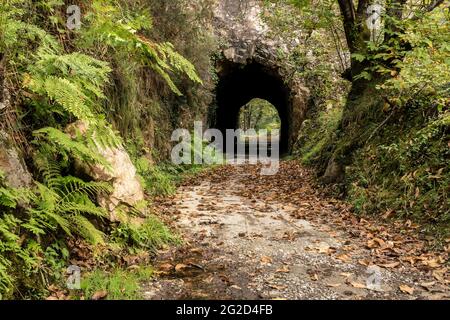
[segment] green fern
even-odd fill
[[[86,17],[90,22],[90,28],[82,33],[83,38],[86,43],[95,42],[103,43],[116,49],[120,48],[128,50],[132,54],[136,54],[141,57],[142,64],[147,65],[159,74],[166,82],[171,90],[176,94],[182,96],[181,92],[175,84],[170,74],[185,75],[194,82],[202,84],[202,81],[196,72],[194,65],[176,51],[173,45],[168,42],[160,43],[156,43],[137,33],[140,31],[150,30],[152,23],[144,24],[141,21],[152,21],[147,12],[142,12],[138,15],[133,17],[128,16],[124,17],[117,6],[112,5],[110,1],[104,1],[94,0],[92,6],[92,12]]]
[[[27,52],[27,50],[22,50],[32,43],[38,43],[46,46],[50,48],[55,48],[59,47],[58,43],[54,37],[53,37],[43,29],[29,22],[29,20],[26,16],[29,12],[29,1],[19,0],[2,0],[0,7],[0,52],[4,53],[11,56],[18,52],[22,53],[17,55],[17,59],[27,62],[28,57],[22,54],[23,52]]]
[[[55,146],[55,150],[58,150],[58,153],[70,154],[73,158],[92,164],[100,164],[109,169],[110,165],[98,152],[98,147],[94,144],[96,140],[91,137],[85,140],[78,140],[73,138],[67,134],[53,127],[49,127],[34,131],[34,135],[38,141],[46,141]],[[52,171],[46,171],[51,175]],[[102,139],[103,143],[108,143],[103,140]],[[44,165],[50,165],[49,163]]]
[[[104,99],[103,86],[108,82],[108,75],[111,70],[106,63],[80,53],[64,54],[59,54],[53,49],[46,47],[41,47],[36,54],[36,63],[29,66],[24,82],[27,87],[34,92],[49,99],[48,104],[56,103],[61,109],[77,119],[82,120],[90,124],[96,124],[99,117],[97,112],[101,111],[100,105],[100,100]]]

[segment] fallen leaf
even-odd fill
[[[374,238],[367,241],[367,247],[371,249],[382,247],[386,246],[384,240],[378,238]]]
[[[426,282],[420,283],[420,287],[421,286],[427,289],[427,290],[434,286],[437,283],[433,281],[431,282]]]
[[[352,259],[348,256],[349,255],[343,254],[338,256],[335,258],[343,262],[348,262]]]
[[[283,290],[287,288],[287,286],[283,285],[281,285],[269,284],[269,287],[276,290]]]
[[[392,262],[394,263],[383,264],[379,264],[380,267],[387,268],[394,268],[400,265],[400,263],[398,262]]]
[[[159,270],[166,272],[171,271],[173,269],[173,265],[169,263],[163,263],[165,264],[161,264],[159,267]]]
[[[432,276],[437,280],[442,283],[445,283],[445,280],[443,275],[445,274],[445,269],[443,270],[436,270],[432,272]]]
[[[319,279],[318,273],[317,275],[316,273],[311,275],[310,276],[313,281],[318,281]]]
[[[177,264],[175,267],[176,272],[181,272],[187,268],[188,268],[188,266],[184,264]]]
[[[399,288],[401,292],[406,293],[412,295],[414,292],[414,288],[412,288],[407,285],[400,285]]]
[[[342,285],[339,283],[333,284],[331,283],[326,285],[329,287],[338,287]]]
[[[276,270],[277,273],[289,273],[290,271],[288,267],[287,266],[283,266],[283,267]]]
[[[271,264],[273,262],[272,258],[271,258],[267,256],[262,256],[264,257],[261,257],[260,261],[262,262],[260,263],[267,264]]]
[[[369,261],[362,259],[360,260],[358,260],[358,262],[360,265],[367,266],[369,265]]]
[[[422,264],[428,266],[430,268],[434,269],[440,267],[440,263],[436,260],[438,259],[429,259],[431,260],[426,260],[422,261]]]
[[[107,297],[108,294],[107,291],[103,290],[99,291],[98,291],[94,293],[91,299],[94,300],[101,300]]]
[[[350,282],[351,285],[356,288],[365,289],[366,287],[366,285],[356,282]]]

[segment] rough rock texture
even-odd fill
[[[264,64],[277,64],[282,66],[279,56],[279,52],[288,53],[295,46],[300,43],[300,37],[297,39],[282,39],[271,36],[269,26],[261,19],[262,9],[260,5],[261,1],[253,0],[227,0],[220,1],[216,7],[214,21],[216,33],[222,44],[223,53],[226,59],[245,64],[250,60],[255,60]]]
[[[329,160],[324,176],[323,174],[322,181],[325,183],[342,183],[345,177],[345,172],[343,166],[337,161],[335,157],[333,157]]]
[[[136,205],[140,202],[144,200],[144,193],[141,184],[136,175],[136,169],[124,147],[110,148],[97,147],[99,154],[104,157],[106,161],[110,164],[110,168],[107,168],[102,165],[95,165],[77,164],[82,170],[96,181],[110,182],[113,187],[113,191],[107,196],[99,196],[99,204],[110,212],[110,221],[118,221],[116,210],[119,206],[124,205],[127,207]],[[66,131],[70,133],[77,129],[82,133],[86,132],[87,128],[84,122],[78,121],[68,127]]]
[[[4,131],[0,131],[0,170],[5,174],[5,178],[6,182],[9,187],[18,188],[23,188],[31,186],[32,182],[32,177],[27,168],[19,151],[15,146],[10,136]]]
[[[11,136],[4,130],[0,130],[0,169],[5,175],[6,182],[9,187],[18,188],[23,188],[31,186],[33,179],[26,166],[19,148],[15,144]],[[11,105],[10,100],[10,95],[7,89],[3,88],[2,69],[2,61],[0,58],[0,111],[3,112],[10,109]]]

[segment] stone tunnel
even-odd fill
[[[280,154],[289,154],[298,138],[302,123],[305,119],[310,101],[309,91],[302,76],[288,65],[278,58],[280,51],[289,52],[287,44],[282,41],[267,38],[267,26],[260,20],[261,12],[258,5],[251,0],[240,1],[236,0],[227,0],[219,4],[215,18],[217,36],[225,42],[221,47],[221,58],[217,59],[215,67],[217,72],[218,80],[215,95],[215,102],[209,121],[210,127],[218,129],[225,133],[226,129],[237,129],[240,109],[254,98],[264,99],[271,103],[277,110],[281,121],[280,144]]]
[[[283,80],[275,70],[256,62],[251,62],[244,65],[228,61],[222,66],[217,89],[216,101],[217,105],[216,114],[215,127],[225,133],[226,129],[238,129],[238,120],[240,109],[254,98],[258,98],[266,100],[272,104],[277,110],[281,121],[280,140],[280,152],[284,154],[289,152],[289,137],[291,124],[290,117],[290,88],[284,84]]]

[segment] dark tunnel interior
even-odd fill
[[[254,98],[258,98],[266,100],[273,104],[277,110],[281,121],[280,144],[280,154],[286,154],[289,150],[289,99],[290,93],[289,89],[278,74],[277,70],[266,67],[256,62],[252,62],[245,65],[228,62],[222,67],[222,71],[219,75],[219,81],[216,98],[217,106],[213,127],[222,131],[225,136],[226,129],[237,129],[239,113],[241,108]]]

